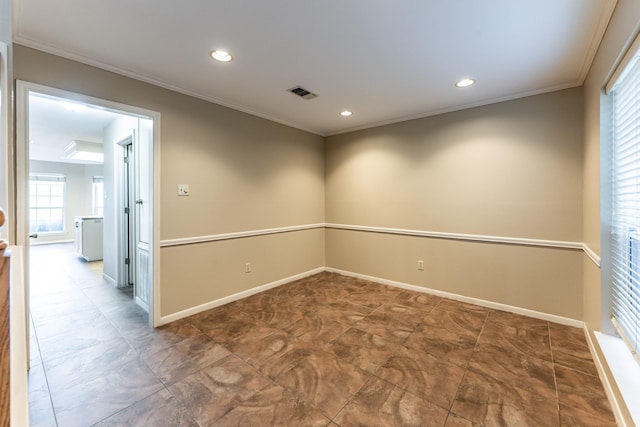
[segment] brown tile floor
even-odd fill
[[[328,273],[297,281],[153,330],[146,326],[146,314],[132,302],[130,294],[110,288],[101,278],[101,263],[84,263],[75,258],[69,245],[33,247],[35,270],[32,275],[32,364],[30,384],[32,426],[261,426],[280,425],[303,426],[614,426],[615,422],[581,330],[534,319]]]

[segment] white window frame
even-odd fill
[[[29,233],[36,233],[39,235],[55,235],[64,234],[67,232],[66,221],[66,213],[67,201],[66,176],[54,174],[31,174],[29,178]],[[61,230],[40,231],[39,229],[32,229],[32,219],[33,211],[38,209],[47,210],[59,209],[61,212]],[[51,204],[44,206],[37,206],[37,200],[41,197],[47,197],[30,193],[34,183],[40,183],[38,185],[42,185],[43,183],[62,184],[62,195],[56,197],[61,197],[62,202],[62,206],[51,206]],[[49,193],[49,200],[52,196]],[[36,203],[33,202],[35,198]]]
[[[94,176],[92,180],[92,214],[96,216],[103,216],[104,210],[104,180],[103,176]]]

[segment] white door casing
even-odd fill
[[[160,234],[159,229],[160,141],[160,113],[128,105],[105,100],[33,83],[18,80],[16,86],[16,225],[16,244],[25,247],[24,276],[28,299],[28,258],[29,234],[27,194],[28,196],[29,158],[28,143],[29,139],[28,108],[29,94],[34,93],[67,99],[77,103],[96,106],[143,119],[146,139],[144,153],[147,153],[145,178],[148,186],[140,195],[147,198],[143,202],[144,209],[138,211],[145,216],[145,224],[144,244],[140,245],[141,250],[136,250],[136,255],[140,260],[140,266],[145,265],[145,274],[139,273],[145,284],[144,294],[147,301],[150,326],[160,326],[159,251]],[[27,299],[27,313],[29,308]]]

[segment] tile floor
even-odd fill
[[[581,330],[543,321],[328,273],[297,281],[153,330],[146,326],[146,314],[132,302],[130,292],[113,289],[101,279],[101,263],[85,263],[75,258],[71,245],[33,246],[32,297],[32,367],[30,374],[31,420],[35,426],[400,426],[612,426],[616,424]]]

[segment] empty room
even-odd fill
[[[0,0],[0,217],[2,306],[2,387],[0,407],[8,425],[57,426],[632,426],[640,423],[640,262],[635,254],[640,246],[640,4],[634,0],[362,2],[166,2]]]

